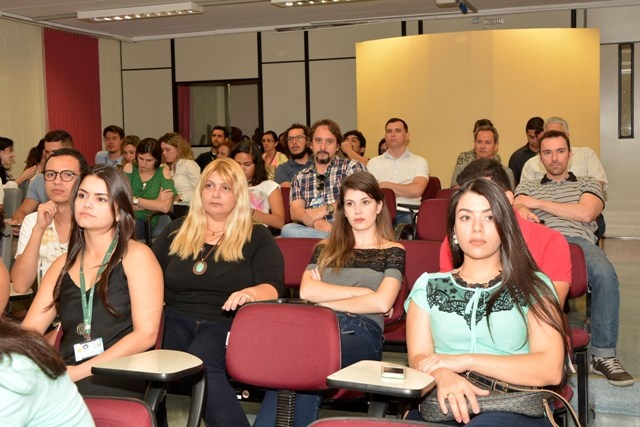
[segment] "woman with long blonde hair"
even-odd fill
[[[173,214],[177,217],[181,217],[187,214],[192,197],[200,178],[200,168],[197,163],[193,160],[193,155],[190,144],[178,133],[170,132],[162,136],[159,140],[162,151],[165,164],[169,167],[176,190],[177,194],[174,199],[173,206]]]
[[[283,291],[283,258],[267,227],[252,224],[247,180],[240,166],[232,159],[216,159],[204,169],[186,217],[177,219],[164,230],[153,245],[153,250],[163,269],[165,286],[165,329],[163,347],[192,353],[204,361],[207,380],[207,396],[204,418],[208,426],[249,426],[247,418],[237,399],[235,390],[229,384],[225,369],[225,343],[235,311],[246,302],[276,299]]]

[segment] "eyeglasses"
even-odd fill
[[[73,180],[76,176],[80,175],[69,170],[57,171],[49,170],[45,170],[43,174],[44,180],[49,181],[54,181],[60,174],[60,179],[65,182],[69,182]]]
[[[317,191],[323,191],[325,187],[325,180],[326,176],[323,174],[316,174],[317,184],[317,188],[316,186]]]
[[[288,142],[295,142],[293,141],[302,142],[306,142],[307,138],[305,135],[299,135],[295,136],[289,137],[287,139]]]

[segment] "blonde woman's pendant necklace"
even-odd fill
[[[224,236],[223,234],[216,242],[208,252],[204,256],[204,248],[205,250],[204,244],[201,249],[200,254],[200,260],[196,261],[193,266],[192,270],[194,274],[200,276],[206,272],[208,266],[206,260],[216,248],[217,248]]]

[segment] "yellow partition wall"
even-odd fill
[[[463,32],[403,37],[363,42],[356,44],[356,59],[358,126],[368,139],[366,155],[370,157],[377,155],[377,143],[384,135],[384,124],[389,117],[399,117],[407,121],[411,137],[410,150],[428,159],[431,174],[440,177],[444,187],[448,187],[458,152],[470,150],[473,146],[472,125],[479,118],[490,118],[500,133],[500,155],[505,166],[512,152],[526,143],[524,128],[528,119],[534,116],[548,117],[554,115],[564,117],[569,123],[572,145],[589,146],[599,153],[600,116],[599,99],[599,31],[595,29],[530,29]]]

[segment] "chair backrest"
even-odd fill
[[[25,180],[17,187],[22,190],[22,195],[23,201],[26,197],[30,183],[30,180]]]
[[[5,214],[5,218],[12,218],[15,212],[21,204],[23,200],[23,196],[21,188],[5,188],[4,191],[4,198],[3,205]]]
[[[391,218],[392,224],[395,224],[397,214],[396,197],[395,193],[391,189],[387,188],[381,188],[384,195],[385,203]]]
[[[424,200],[436,198],[437,193],[441,190],[441,183],[438,177],[434,176],[430,176],[429,179],[428,184],[420,200]]]
[[[346,426],[351,427],[394,427],[408,425],[427,427],[433,424],[429,424],[422,421],[401,420],[390,418],[367,418],[345,417],[336,417],[334,418],[326,418],[315,421],[308,427],[342,427]]]
[[[291,223],[292,222],[291,218],[290,207],[290,187],[280,187],[283,200],[285,220],[285,224]]]
[[[269,302],[260,302],[243,305],[238,311],[233,321],[229,336],[226,357],[227,372],[233,379],[242,383],[278,390],[327,390],[326,377],[341,368],[340,330],[336,315],[331,309],[305,304],[292,304]]]
[[[434,273],[439,271],[440,242],[420,240],[404,240],[399,243],[404,245],[406,251],[405,268],[405,273],[409,291],[421,275],[426,272]]]
[[[569,243],[571,263],[571,272],[572,280],[568,296],[570,298],[575,298],[580,297],[586,294],[588,285],[588,277],[585,259],[582,249],[576,243]]]
[[[446,236],[447,230],[447,217],[450,199],[430,199],[422,202],[418,211],[416,226],[416,239],[442,242]]]
[[[13,230],[11,226],[7,224],[2,224],[1,227],[2,227],[0,235],[0,255],[8,271],[10,271],[12,266],[13,258]]]
[[[436,198],[441,199],[450,199],[453,194],[457,191],[457,188],[446,188],[438,191]]]
[[[312,257],[314,248],[320,240],[315,238],[284,238],[280,237],[275,240],[282,253],[284,260],[284,287],[296,289],[300,287],[300,283],[302,276]]]
[[[155,416],[148,404],[143,401],[138,399],[118,397],[91,397],[87,396],[84,399],[97,427],[110,427],[125,426],[148,427],[153,427],[157,426]]]

